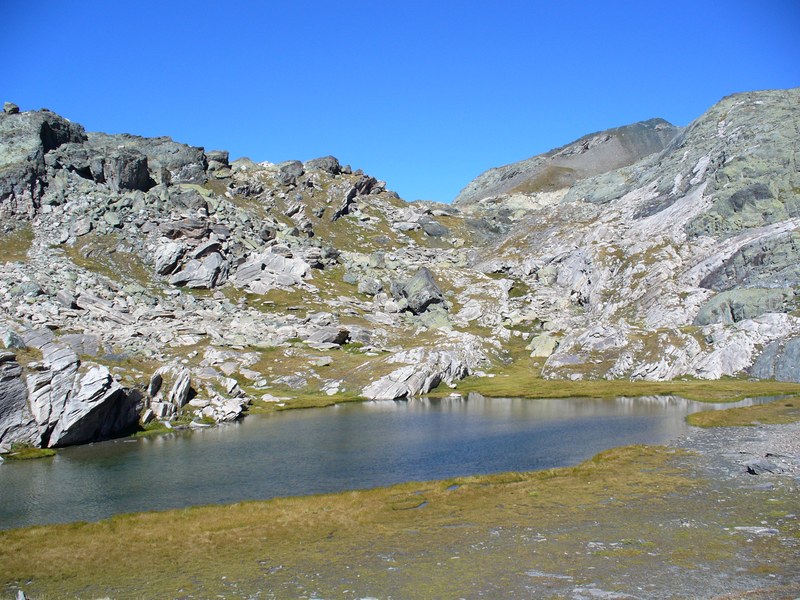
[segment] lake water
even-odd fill
[[[685,416],[692,411],[735,406],[701,404],[673,396],[609,399],[490,399],[471,393],[469,398],[355,403],[326,408],[250,416],[237,424],[142,439],[127,439],[61,449],[55,458],[20,462],[7,461],[0,466],[0,529],[46,523],[99,519],[118,513],[338,491],[475,474],[542,469],[575,464],[603,450],[624,444],[662,444],[686,431]]]

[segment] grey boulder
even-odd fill
[[[793,291],[789,289],[735,289],[719,293],[708,301],[700,310],[694,321],[694,325],[706,325],[714,323],[733,323],[756,317],[769,312],[785,312],[792,302],[794,297]]]
[[[444,297],[442,292],[436,283],[430,270],[426,267],[421,267],[417,272],[401,289],[401,294],[407,301],[407,309],[414,314],[418,315],[428,309],[431,305],[444,303]]]
[[[221,254],[215,252],[201,259],[194,259],[187,262],[184,266],[182,270],[175,274],[170,279],[170,283],[175,286],[199,289],[210,289],[227,281],[229,267],[228,262],[223,258]]]
[[[50,436],[48,446],[53,447],[92,442],[107,439],[117,434],[123,433],[134,426],[138,420],[136,408],[137,398],[133,395],[128,395],[120,385],[114,381],[106,367],[94,366],[85,373],[78,384],[77,393],[68,400],[63,413]]]
[[[35,420],[27,405],[27,390],[22,377],[22,368],[16,361],[15,355],[9,352],[0,351],[0,445],[15,442],[36,443],[38,438],[38,428]]]

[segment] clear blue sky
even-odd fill
[[[662,1],[450,1],[225,1],[3,0],[0,28],[0,101],[12,100],[24,110],[47,107],[92,130],[170,136],[179,141],[262,161],[305,160],[328,153],[383,180],[405,199],[451,200],[465,184],[485,169],[526,158],[591,132],[657,116],[684,126],[728,93],[800,86],[800,0]]]

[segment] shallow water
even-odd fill
[[[607,448],[637,443],[661,444],[687,431],[685,416],[690,412],[748,404],[703,404],[672,396],[608,399],[489,399],[473,393],[468,398],[356,403],[327,408],[249,416],[240,423],[149,438],[119,440],[63,449],[53,458],[0,464],[0,528],[82,520],[96,520],[118,513],[338,491],[475,474],[543,469],[575,464]]]

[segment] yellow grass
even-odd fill
[[[780,399],[769,403],[754,406],[712,411],[705,411],[692,414],[687,417],[687,422],[691,425],[702,427],[747,426],[762,424],[782,424],[800,421],[800,403],[795,399]]]

